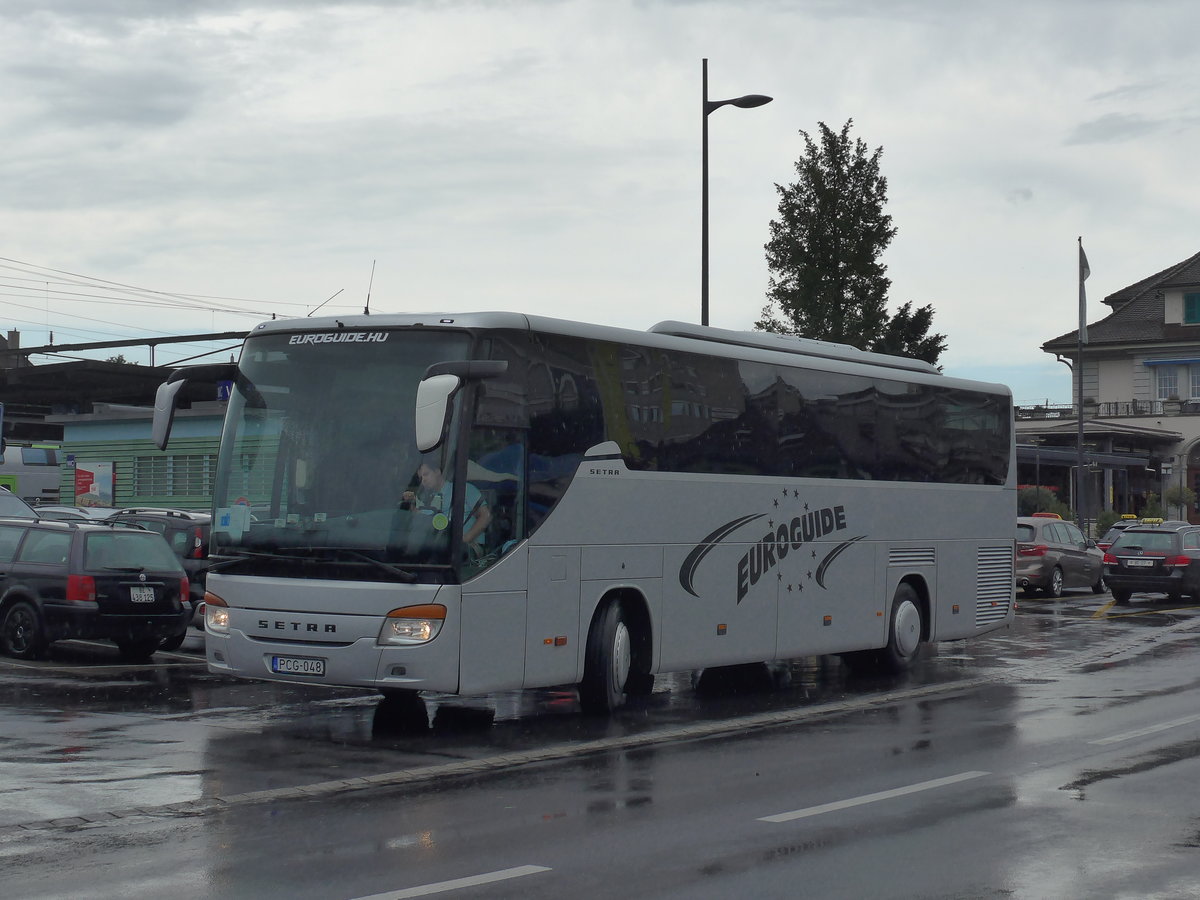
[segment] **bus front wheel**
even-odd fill
[[[899,584],[893,602],[888,644],[879,652],[880,667],[886,672],[898,673],[910,667],[920,655],[922,638],[924,633],[924,616],[918,595],[910,584]]]
[[[632,664],[631,634],[620,601],[611,601],[596,619],[588,636],[583,681],[579,684],[580,705],[586,714],[607,714],[623,705],[626,698],[626,688]]]

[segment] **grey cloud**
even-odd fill
[[[1110,113],[1093,120],[1077,124],[1065,141],[1067,145],[1107,143],[1133,139],[1151,134],[1162,129],[1167,124],[1161,121],[1148,119],[1138,114]]]
[[[87,126],[103,124],[164,126],[175,123],[186,117],[204,91],[199,82],[165,66],[118,68],[105,71],[92,68],[45,65],[27,65],[9,68],[8,74],[26,83],[30,96],[36,96],[42,107],[44,118],[55,119],[68,125]]]
[[[1089,102],[1098,102],[1117,99],[1126,100],[1144,96],[1155,91],[1162,86],[1162,82],[1143,82],[1123,85],[1094,95],[1088,98]]]

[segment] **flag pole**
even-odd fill
[[[1083,346],[1087,342],[1086,319],[1086,300],[1084,282],[1091,272],[1082,245],[1081,235],[1078,239],[1079,267],[1079,325],[1077,333],[1077,351],[1075,371],[1076,389],[1077,425],[1076,511],[1080,526],[1086,537],[1088,532],[1087,497],[1085,489],[1086,479],[1086,471],[1084,462],[1083,363]]]

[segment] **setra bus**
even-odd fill
[[[370,688],[392,697],[427,691],[466,694],[577,683],[584,711],[608,712],[651,687],[655,673],[838,653],[851,664],[899,671],[916,659],[923,642],[968,638],[1011,624],[1014,613],[1015,458],[1012,395],[1002,386],[949,378],[927,363],[807,339],[664,322],[643,333],[507,312],[277,320],[255,327],[235,364],[181,368],[158,390],[154,440],[165,448],[179,388],[198,375],[232,382],[218,460],[206,601],[206,652],[210,671],[251,678]]]

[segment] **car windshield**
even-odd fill
[[[36,517],[36,512],[26,503],[18,497],[4,490],[0,490],[0,515],[4,516],[27,517],[31,518]]]
[[[157,572],[177,572],[182,575],[183,571],[176,557],[161,536],[153,533],[128,530],[106,530],[86,535],[84,568],[89,570],[118,569],[151,570]]]

